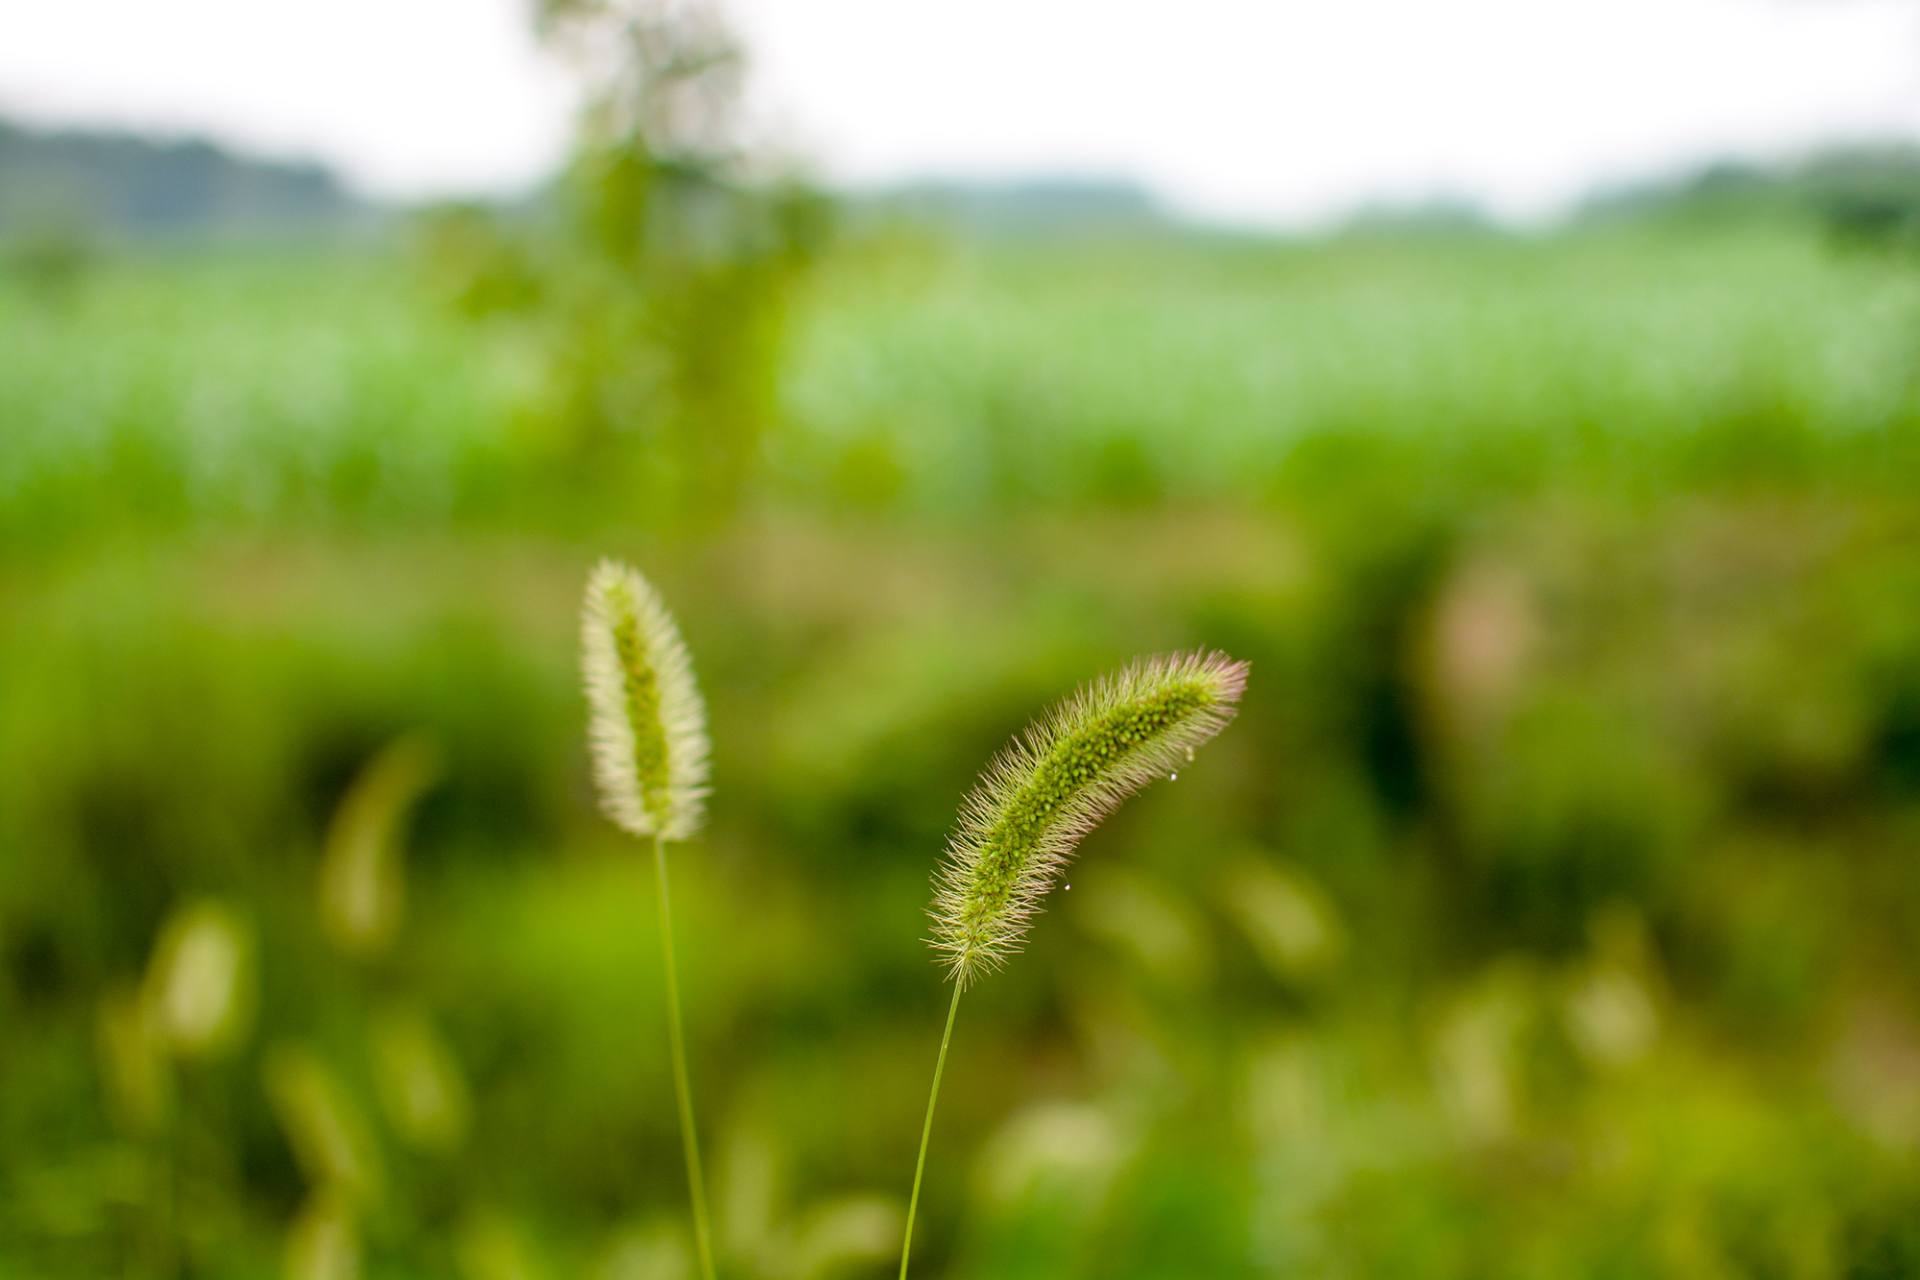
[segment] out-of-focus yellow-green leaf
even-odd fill
[[[596,1280],[686,1280],[693,1275],[693,1266],[685,1232],[672,1222],[664,1221],[622,1230],[610,1244],[594,1273]]]
[[[790,1260],[791,1274],[796,1280],[815,1280],[870,1268],[897,1256],[904,1224],[904,1213],[898,1201],[882,1196],[849,1196],[818,1204],[805,1213],[795,1228]]]
[[[408,815],[419,798],[440,776],[439,752],[421,737],[405,737],[393,743],[376,755],[354,780],[335,811],[323,851],[319,890],[321,917],[329,937],[344,950],[359,956],[379,952],[391,941],[404,913],[405,883],[402,849]]]
[[[1323,891],[1303,872],[1270,858],[1249,855],[1234,863],[1219,881],[1219,904],[1238,925],[1269,970],[1282,981],[1296,982],[1315,978],[1336,966],[1344,955],[1347,940],[1337,912]]]
[[[135,1134],[151,1131],[168,1115],[172,1104],[172,1081],[164,1043],[150,1005],[137,990],[119,987],[102,998],[96,1017],[96,1043],[101,1070],[109,1102],[119,1123]]]
[[[393,1007],[380,1016],[371,1029],[371,1049],[376,1082],[383,1108],[396,1133],[413,1146],[433,1150],[450,1150],[461,1144],[467,1132],[471,1106],[467,1082],[453,1054],[422,1011],[411,1007]]]
[[[1099,1203],[1136,1144],[1131,1128],[1107,1109],[1090,1104],[1044,1103],[1018,1112],[987,1139],[974,1172],[978,1193],[987,1204],[1004,1208],[1034,1194],[1065,1195],[1077,1201]]]
[[[324,1188],[313,1192],[288,1231],[283,1269],[287,1280],[356,1280],[362,1274],[358,1226],[350,1202],[335,1190]]]
[[[265,1066],[267,1090],[283,1130],[304,1175],[313,1187],[331,1190],[359,1205],[378,1201],[384,1184],[377,1146],[362,1113],[335,1072],[312,1049],[296,1044],[281,1044],[270,1051]]]
[[[537,1280],[547,1273],[538,1263],[524,1232],[514,1220],[500,1211],[488,1209],[474,1212],[459,1226],[457,1252],[462,1276],[467,1280]]]
[[[147,972],[143,993],[153,1025],[170,1049],[182,1057],[214,1057],[231,1049],[249,1029],[254,1004],[253,941],[251,931],[234,910],[211,900],[193,903],[176,910],[162,930]]]
[[[1107,865],[1081,876],[1074,886],[1075,918],[1082,927],[1100,936],[1153,976],[1177,985],[1190,986],[1204,981],[1212,972],[1213,958],[1203,924],[1189,903],[1171,886],[1119,865]]]

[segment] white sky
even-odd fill
[[[1301,221],[1369,200],[1461,193],[1518,217],[1550,211],[1599,182],[1671,169],[1721,154],[1780,155],[1832,137],[1920,135],[1920,0],[1177,0],[726,0],[753,56],[753,103],[764,133],[829,178],[862,183],[933,174],[1003,175],[1051,171],[1137,176],[1194,212],[1247,221]],[[525,0],[0,0],[0,109],[46,120],[202,131],[261,152],[312,156],[337,166],[356,186],[385,196],[509,189],[534,181],[562,154],[572,108],[567,79],[532,46]]]

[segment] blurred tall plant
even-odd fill
[[[427,253],[441,284],[469,314],[510,314],[524,322],[535,367],[524,419],[533,453],[571,482],[590,479],[615,485],[655,522],[717,519],[740,501],[777,413],[777,373],[790,299],[828,230],[827,203],[817,193],[759,161],[745,144],[739,110],[742,64],[739,47],[709,4],[676,0],[540,0],[535,19],[542,40],[574,69],[584,85],[584,103],[569,166],[532,219],[466,206],[439,214],[428,224]]]

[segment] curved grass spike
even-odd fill
[[[901,1255],[900,1278],[906,1278],[913,1227],[934,1112],[960,996],[969,985],[1019,950],[1033,918],[1082,838],[1119,804],[1158,776],[1171,776],[1230,721],[1246,681],[1248,665],[1213,651],[1146,658],[1091,683],[1044,715],[997,755],[961,806],[959,824],[935,878],[932,942],[954,986],[922,1132]]]
[[[692,836],[700,825],[707,790],[708,750],[704,709],[677,626],[651,586],[635,569],[603,559],[589,576],[582,622],[582,672],[590,711],[589,737],[602,810],[619,826],[653,845],[670,1047],[696,1244],[704,1280],[715,1280],[711,1235],[691,1093],[673,942],[665,845]]]

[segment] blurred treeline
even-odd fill
[[[366,223],[372,215],[328,170],[315,163],[278,162],[238,156],[205,139],[156,140],[124,132],[76,129],[41,129],[0,120],[0,233],[30,236],[59,225],[98,238],[128,238],[340,232]]]
[[[395,242],[286,253],[257,246],[107,256],[50,290],[19,257],[0,291],[0,1270],[27,1275],[685,1276],[684,1215],[645,869],[591,806],[573,664],[576,597],[593,556],[633,558],[677,606],[713,709],[713,829],[679,859],[680,944],[728,1276],[887,1275],[944,997],[922,938],[927,879],[960,795],[993,749],[1051,697],[1138,652],[1208,644],[1254,660],[1243,718],[1180,779],[1147,792],[1092,839],[1025,957],[968,999],[936,1131],[920,1263],[952,1277],[1890,1277],[1920,1274],[1920,435],[1920,274],[1889,238],[1839,243],[1817,217],[1602,219],[1538,237],[1391,218],[1320,241],[1278,241],[1128,224],[1081,236],[973,240],[905,218],[841,216],[737,146],[724,32],[572,3],[544,15],[594,86],[580,150],[553,206],[536,216],[449,210]]]

